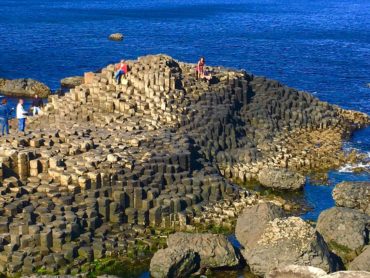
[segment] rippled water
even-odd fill
[[[192,0],[188,1],[174,0],[109,1],[55,0],[0,0],[0,77],[15,78],[28,77],[38,79],[54,89],[58,88],[60,79],[67,76],[80,75],[84,72],[97,69],[111,62],[147,54],[166,53],[178,59],[196,63],[199,56],[204,55],[208,64],[242,68],[259,75],[264,75],[302,90],[309,91],[321,99],[348,108],[370,113],[370,90],[365,84],[370,82],[370,1],[364,0],[257,0]],[[329,186],[315,186],[308,182],[305,192],[305,197],[315,209],[303,218],[315,219],[321,210],[333,205],[331,190],[336,183],[345,180],[369,180],[369,175],[334,171],[329,173]],[[356,133],[346,147],[358,149],[370,153],[370,129]],[[122,32],[125,36],[124,42],[110,42],[106,37],[113,32]]]

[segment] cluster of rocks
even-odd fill
[[[177,233],[169,236],[167,243],[168,247],[157,252],[152,259],[150,267],[151,275],[156,278],[175,277],[188,277],[193,273],[201,273],[206,269],[211,269],[244,267],[245,262],[255,275],[273,278],[284,277],[305,277],[309,278],[322,277],[369,277],[370,273],[368,268],[369,260],[364,258],[357,262],[355,267],[350,267],[351,271],[337,272],[343,268],[341,260],[331,252],[326,240],[328,240],[328,232],[323,230],[318,223],[317,229],[298,217],[288,217],[281,208],[270,202],[262,202],[256,205],[247,207],[238,218],[235,233],[241,246],[232,246],[223,235],[205,234],[191,234]],[[336,237],[340,239],[345,238],[346,228],[337,227],[342,233]],[[332,218],[324,220],[333,222]],[[352,233],[355,228],[346,234]],[[366,249],[367,255],[370,249]],[[329,272],[336,272],[331,274],[326,274]],[[348,243],[357,244],[352,242],[348,241]]]
[[[271,168],[305,169],[315,161],[314,149],[304,150],[306,145],[300,145],[295,149],[288,150],[284,143],[307,133],[318,134],[334,131],[341,136],[369,122],[367,115],[342,109],[319,101],[309,94],[291,89],[276,82],[238,71],[221,68],[210,68],[214,75],[211,84],[196,80],[195,65],[178,62],[164,55],[142,57],[134,61],[128,61],[129,72],[117,85],[113,79],[115,65],[110,65],[98,72],[85,74],[84,83],[73,88],[64,97],[52,95],[42,114],[28,120],[30,132],[2,137],[0,151],[0,272],[31,272],[41,266],[54,271],[71,262],[79,263],[122,252],[133,238],[132,230],[148,227],[186,229],[197,217],[207,205],[244,199],[248,194],[233,183],[236,178],[242,180],[258,176],[260,169]],[[292,180],[291,184],[302,183],[301,179],[285,171],[278,176]],[[320,145],[319,136],[311,144]],[[313,233],[310,240],[320,242]],[[336,153],[329,153],[334,160]]]
[[[317,225],[317,229],[323,236],[328,243],[332,251],[342,258],[343,261],[350,270],[361,270],[370,271],[370,250],[369,242],[370,220],[370,215],[368,207],[370,202],[370,182],[342,182],[337,185],[333,191],[333,197],[337,206],[322,212],[319,217]]]
[[[7,96],[16,97],[24,97],[31,98],[37,95],[41,98],[47,98],[51,93],[50,88],[44,84],[38,81],[31,79],[16,79],[12,80],[0,78],[0,93]]]

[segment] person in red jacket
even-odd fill
[[[127,73],[127,64],[123,61],[125,60],[121,60],[120,64],[118,66],[117,70],[116,70],[114,78],[115,78],[117,84],[120,84],[121,77]]]

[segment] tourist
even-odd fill
[[[197,78],[200,79],[204,77],[204,72],[205,62],[205,58],[203,57],[202,56],[198,62],[196,70],[197,72]]]
[[[118,66],[114,77],[116,81],[117,84],[120,84],[121,77],[127,73],[127,64],[123,61],[125,60],[121,60],[120,64]]]
[[[38,97],[38,95],[36,94],[34,99],[32,103],[33,112],[33,116],[41,114],[41,109],[44,105],[42,99]]]
[[[0,107],[0,122],[2,134],[3,137],[5,134],[9,134],[9,123],[8,121],[12,110],[8,108],[7,101],[5,98],[3,98]]]
[[[18,120],[18,127],[19,131],[24,132],[25,128],[26,120],[26,115],[28,114],[26,110],[24,109],[23,104],[24,103],[23,99],[19,99],[18,104],[16,110],[16,116]]]

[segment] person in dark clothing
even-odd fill
[[[9,109],[8,105],[7,104],[7,100],[4,98],[1,103],[0,108],[0,123],[2,135],[3,137],[5,133],[8,134],[9,134],[9,122],[10,115],[13,109]]]
[[[35,97],[32,103],[33,112],[33,116],[40,114],[41,110],[41,109],[44,105],[42,99],[37,96],[39,95],[35,95]]]

